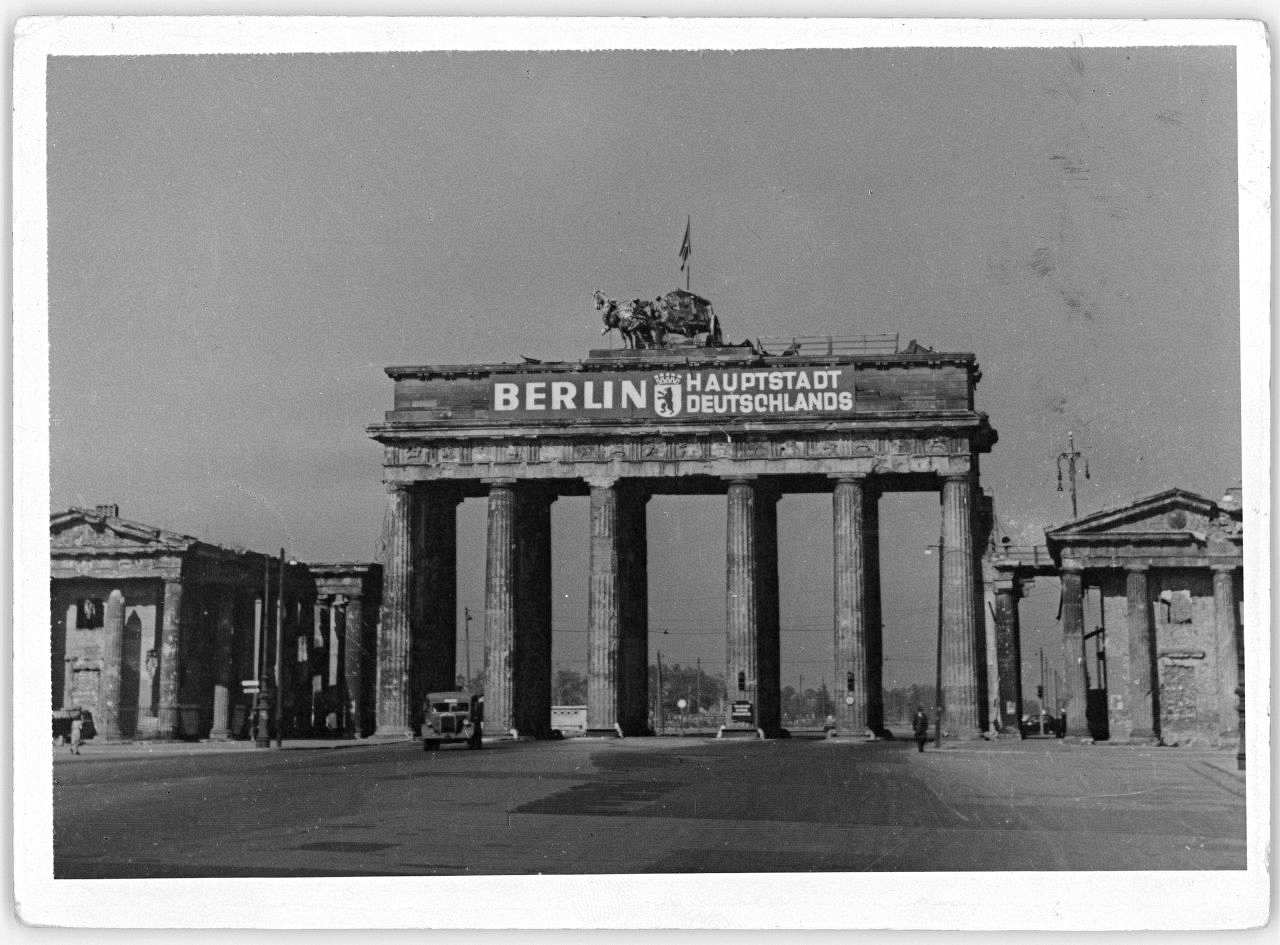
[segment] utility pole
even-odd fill
[[[275,710],[276,748],[282,748],[283,658],[283,636],[285,565],[285,549],[281,547],[279,561],[279,576],[276,613],[275,685],[276,691]]]
[[[1058,474],[1057,487],[1058,492],[1063,492],[1063,463],[1066,462],[1069,483],[1072,512],[1072,520],[1078,519],[1077,490],[1076,472],[1077,468],[1077,462],[1084,455],[1075,448],[1073,431],[1068,432],[1069,443],[1068,450],[1059,454],[1057,461],[1057,470]],[[1084,477],[1087,481],[1090,477],[1087,458],[1084,462]]]
[[[694,706],[695,706],[695,714],[700,714],[701,710],[701,661],[699,656],[696,660],[696,675],[695,679],[696,691]]]
[[[1044,721],[1046,716],[1045,699],[1045,662],[1043,648],[1041,647],[1039,652],[1040,674],[1040,682],[1038,688],[1038,697],[1040,705],[1038,716],[1038,720],[1039,734],[1044,735]]]
[[[657,703],[655,711],[655,725],[659,734],[661,734],[664,728],[663,695],[663,668],[661,651],[657,650]]]
[[[466,688],[470,689],[471,683],[470,639],[469,634],[470,624],[473,618],[469,607],[464,607],[464,638],[465,652]]]

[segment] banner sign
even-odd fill
[[[598,373],[565,376],[497,375],[491,381],[489,409],[501,417],[557,417],[655,419],[707,419],[715,417],[840,416],[854,412],[854,370],[852,366],[784,369],[741,369]]]

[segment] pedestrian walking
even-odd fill
[[[82,739],[83,723],[81,719],[77,718],[72,720],[70,730],[70,752],[77,755],[80,754],[80,747]]]
[[[923,708],[918,707],[912,723],[914,737],[918,747],[918,752],[923,752],[925,743],[928,739],[929,719]]]

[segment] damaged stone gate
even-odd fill
[[[898,349],[892,342],[771,355],[753,347],[699,346],[596,351],[580,362],[404,366],[386,369],[394,384],[394,408],[368,433],[384,447],[388,532],[378,659],[377,728],[383,736],[411,733],[425,692],[454,685],[456,669],[456,509],[462,498],[484,497],[488,505],[485,593],[486,727],[491,732],[549,735],[551,687],[551,504],[559,496],[590,496],[590,534],[565,537],[590,543],[587,729],[629,735],[648,731],[646,501],[655,494],[723,494],[727,507],[726,632],[727,728],[780,734],[779,615],[776,505],[788,493],[830,494],[834,531],[834,672],[838,730],[850,734],[882,731],[878,500],[887,491],[935,491],[941,498],[943,682],[949,729],[976,737],[988,724],[980,562],[989,526],[979,482],[979,455],[990,451],[997,435],[973,401],[980,370],[973,354]]]

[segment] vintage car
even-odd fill
[[[480,749],[482,745],[483,696],[463,689],[429,693],[426,699],[422,729],[423,747],[425,751],[437,751],[443,742],[465,742],[469,749]]]

